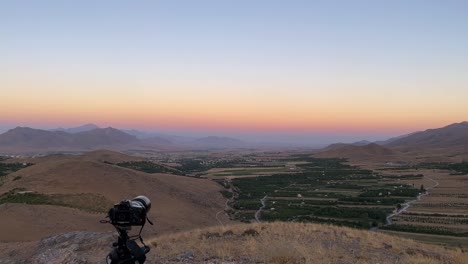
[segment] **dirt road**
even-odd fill
[[[439,182],[431,178],[425,176],[424,178],[425,178],[435,183],[433,186],[426,188],[426,190],[425,192],[418,195],[415,200],[412,200],[402,205],[404,206],[400,209],[401,210],[395,209],[393,212],[393,213],[386,217],[386,225],[391,225],[392,223],[392,218],[401,214],[408,210],[413,203],[418,201],[424,196],[428,195],[429,193],[428,189],[429,190],[432,189],[438,186],[439,184]]]
[[[259,210],[256,211],[255,216],[256,221],[259,223],[261,222],[260,217],[261,212],[266,206],[266,201],[267,195],[266,195],[261,199],[260,200],[260,201],[262,205],[259,209]]]

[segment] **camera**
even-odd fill
[[[127,264],[144,263],[146,259],[146,255],[150,250],[149,246],[145,245],[141,236],[141,233],[147,220],[152,225],[154,224],[146,217],[151,207],[151,203],[148,197],[141,195],[129,200],[124,200],[119,203],[114,205],[109,211],[107,216],[110,220],[101,220],[100,223],[110,223],[115,227],[119,235],[117,242],[111,244],[113,248],[106,258],[106,263],[111,264]],[[141,226],[141,228],[138,235],[130,237],[127,231],[131,230],[132,226]],[[136,241],[138,238],[143,246],[138,245]]]
[[[115,205],[109,210],[108,214],[111,224],[117,226],[142,226],[146,223],[147,215],[151,207],[151,203],[149,199],[145,196],[138,196],[130,200],[125,200]]]

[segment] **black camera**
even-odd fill
[[[111,223],[116,229],[119,235],[117,242],[113,243],[113,248],[106,258],[106,263],[111,264],[125,264],[144,263],[146,259],[146,255],[150,250],[149,246],[145,245],[141,236],[142,230],[147,220],[152,225],[154,224],[146,217],[151,207],[151,201],[145,196],[138,196],[130,200],[124,200],[117,204],[116,204],[109,210],[108,215],[109,221],[105,220],[99,221],[102,223]],[[130,231],[132,226],[141,226],[139,234],[135,236],[129,236],[127,231]],[[139,239],[143,246],[139,246],[135,240]]]
[[[138,196],[133,199],[121,201],[120,203],[116,204],[109,210],[108,214],[111,224],[117,226],[142,226],[146,223],[147,215],[151,207],[151,203],[149,199],[145,196]]]

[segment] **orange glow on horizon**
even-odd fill
[[[378,116],[348,116],[336,114],[332,116],[331,114],[315,115],[308,113],[297,115],[293,113],[257,112],[250,113],[240,112],[210,112],[190,114],[184,111],[169,113],[140,112],[136,109],[85,109],[77,109],[42,109],[34,111],[16,109],[0,113],[0,120],[13,123],[18,121],[28,124],[49,124],[78,125],[91,122],[102,126],[127,127],[150,129],[180,129],[238,131],[307,133],[320,132],[361,132],[386,133],[393,132],[398,133],[403,131],[408,132],[443,126],[464,120],[447,120],[442,117],[437,119],[433,117],[423,119],[416,116],[399,119],[395,117],[382,118]]]
[[[12,79],[6,82],[11,88],[9,92],[2,94],[0,120],[12,123],[39,124],[72,124],[77,125],[91,122],[106,126],[154,129],[177,129],[243,131],[307,133],[320,132],[345,132],[399,133],[443,126],[451,123],[465,121],[468,105],[449,101],[433,104],[433,96],[441,96],[438,92],[431,97],[421,98],[415,93],[408,93],[403,96],[390,96],[375,90],[362,90],[360,96],[351,96],[341,93],[329,92],[325,89],[319,95],[304,89],[303,94],[297,94],[286,88],[274,86],[270,90],[262,86],[258,89],[244,90],[231,87],[226,90],[217,90],[217,83],[206,87],[184,81],[175,83],[162,83],[167,88],[156,90],[148,84],[128,90],[130,83],[80,81],[42,79],[38,77],[41,84],[41,89],[30,80]],[[106,88],[99,89],[99,84]],[[348,84],[344,87],[354,88]],[[37,87],[31,89],[25,87]]]

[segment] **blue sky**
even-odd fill
[[[49,127],[72,126],[90,122],[119,127],[132,127],[148,130],[163,130],[183,133],[266,134],[296,135],[296,139],[310,136],[310,141],[320,141],[324,134],[335,135],[334,139],[369,137],[380,138],[467,120],[468,74],[468,1],[344,1],[0,1],[0,91],[4,100],[0,118],[0,128],[21,125]],[[142,116],[136,122],[134,116]]]

